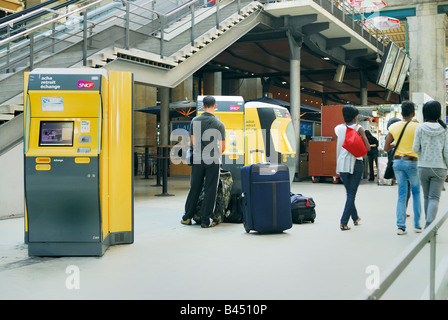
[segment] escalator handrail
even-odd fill
[[[14,40],[18,38],[22,37],[39,29],[43,26],[44,26],[57,21],[64,18],[72,15],[72,14],[80,12],[85,10],[104,1],[105,0],[97,0],[93,2],[92,2],[85,6],[78,8],[74,10],[58,16],[39,25],[30,28],[19,33],[13,35],[0,41],[0,46],[6,43]]]
[[[0,19],[0,30],[4,28],[8,25],[14,24],[19,21],[22,24],[33,20],[45,14],[46,14],[47,9],[54,10],[57,10],[64,7],[77,2],[84,1],[82,0],[68,0],[64,2],[51,7],[47,8],[47,6],[59,0],[50,0],[48,1],[28,8],[21,11]]]

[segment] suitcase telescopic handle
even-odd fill
[[[249,151],[250,155],[251,164],[255,163],[253,161],[253,153],[257,153],[258,152],[262,153],[263,156],[264,154],[264,150],[260,149],[254,149]],[[266,160],[262,161],[265,162],[266,162]]]

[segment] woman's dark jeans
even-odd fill
[[[364,169],[363,160],[356,160],[353,173],[339,173],[343,183],[346,190],[346,201],[342,217],[341,218],[340,224],[344,226],[348,224],[350,217],[355,221],[358,219],[358,215],[357,210],[355,204],[355,200],[357,191]]]

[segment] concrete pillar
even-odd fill
[[[260,78],[247,78],[245,79],[244,80],[244,84],[242,87],[242,95],[246,101],[263,97],[263,89],[262,85],[261,80]]]
[[[437,14],[437,3],[421,3],[416,5],[416,16],[408,17],[409,31],[409,54],[411,59],[410,72],[410,96],[412,97],[413,93],[424,93],[441,103],[442,107],[442,119],[446,119],[446,115],[445,62],[446,34],[447,18],[445,14]]]
[[[243,86],[245,82],[245,79],[231,79],[226,81],[227,83],[227,91],[229,95],[236,96],[243,96],[242,89]]]
[[[134,146],[155,145],[157,141],[156,136],[157,116],[155,115],[137,111],[137,110],[157,105],[157,88],[137,83],[134,86]]]
[[[191,76],[188,78],[176,87],[171,90],[171,98],[172,102],[184,101],[185,100],[190,100],[190,101],[194,99],[193,94],[193,76]]]
[[[215,72],[213,73],[206,73],[204,74],[203,83],[203,94],[206,95],[222,95],[222,73],[220,72]]]
[[[293,124],[295,132],[296,142],[295,172],[295,176],[294,180],[299,179],[300,157],[300,100],[300,90],[301,86],[300,81],[300,61],[301,55],[300,55],[303,39],[301,38],[294,37],[288,29],[287,33],[290,52],[290,111]]]
[[[367,85],[368,85],[367,81],[367,77],[366,73],[364,69],[361,69],[360,72],[360,104],[363,105],[367,105],[368,103],[368,90]]]

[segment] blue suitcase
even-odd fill
[[[243,206],[243,222],[245,230],[249,233],[252,230],[262,233],[279,233],[292,227],[290,192],[289,170],[287,166],[282,164],[258,163],[255,164],[243,166],[241,170],[241,174]]]

